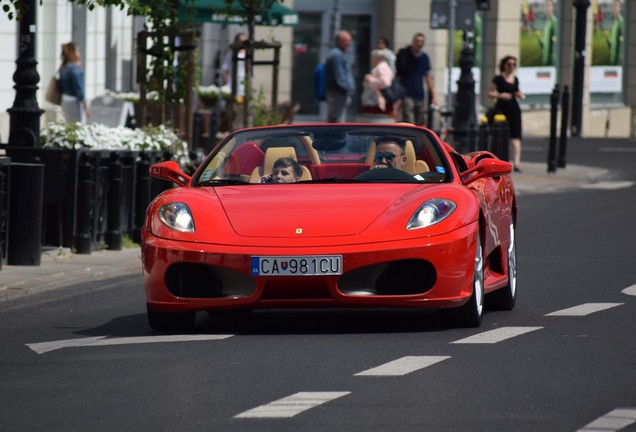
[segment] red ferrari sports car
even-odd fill
[[[457,326],[480,326],[485,303],[500,309],[513,309],[516,296],[516,265],[515,232],[517,206],[510,165],[485,150],[461,155],[429,129],[403,124],[333,124],[323,123],[251,128],[233,132],[211,152],[191,177],[180,171],[176,162],[164,162],[151,166],[151,175],[173,182],[176,186],[158,195],[148,207],[142,234],[142,261],[149,324],[156,331],[187,331],[193,327],[196,311],[247,310],[270,308],[328,308],[343,307],[440,309]]]

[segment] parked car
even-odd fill
[[[287,308],[411,308],[440,309],[455,325],[480,326],[486,301],[499,309],[513,309],[516,297],[516,271],[515,233],[517,206],[510,164],[485,151],[460,154],[429,129],[405,124],[332,124],[322,123],[250,128],[233,132],[211,152],[191,177],[180,171],[176,162],[164,162],[151,166],[151,175],[173,182],[176,186],[155,197],[147,211],[142,236],[142,260],[149,324],[156,331],[187,331],[193,327],[196,311],[243,310]],[[294,183],[272,183],[268,177],[279,158],[291,158],[300,164],[302,171]],[[403,155],[375,151],[389,141],[398,143]],[[385,165],[396,156],[402,165],[398,168]]]

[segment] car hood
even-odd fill
[[[423,186],[410,184],[354,185],[299,185],[269,185],[215,188],[215,191],[231,225],[238,235],[248,237],[296,237],[302,233],[302,237],[347,236],[360,234],[384,213],[407,204],[414,211],[421,202],[408,204],[410,194]]]

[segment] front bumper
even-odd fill
[[[452,232],[437,236],[367,244],[311,247],[247,247],[183,242],[161,239],[144,230],[142,244],[142,261],[147,302],[154,310],[168,312],[205,310],[319,307],[368,307],[443,308],[460,306],[470,298],[472,287],[474,251],[478,225],[473,223]],[[250,257],[270,255],[282,256],[317,255],[337,255],[343,256],[343,274],[335,276],[250,276]]]

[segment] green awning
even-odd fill
[[[233,1],[231,8],[227,8],[226,0],[193,0],[190,7],[194,8],[193,21],[201,23],[208,22],[226,24],[246,24],[246,18],[245,10],[241,4],[237,1]],[[255,24],[269,26],[298,26],[298,13],[294,10],[288,8],[281,4],[276,2],[266,11],[255,16]],[[185,5],[179,11],[180,18],[185,18],[187,9]]]

